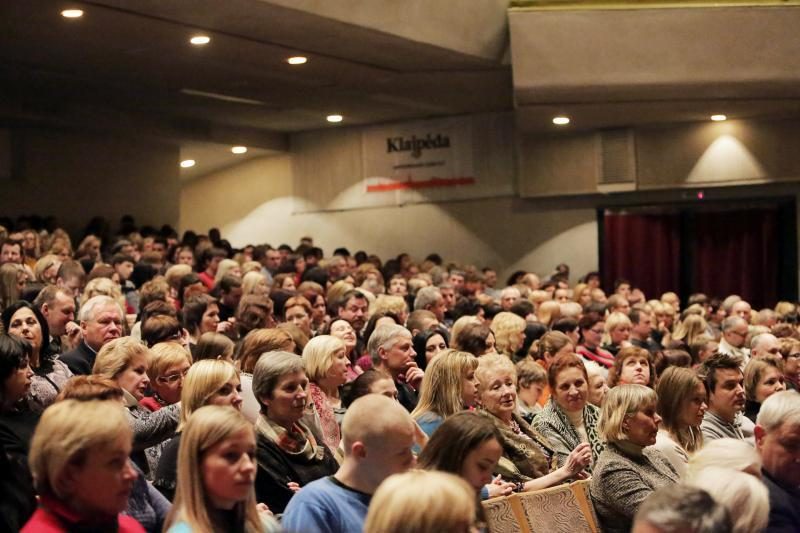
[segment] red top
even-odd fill
[[[614,355],[598,346],[593,352],[586,347],[582,345],[577,347],[576,353],[586,359],[597,362],[599,364],[607,368],[613,367],[614,362]]]
[[[41,497],[40,507],[35,512],[21,530],[21,533],[66,533],[78,525],[85,527],[90,524],[85,523],[77,513],[56,500],[45,497]],[[117,518],[118,533],[145,533],[143,527],[132,517],[119,514]],[[108,530],[108,523],[104,529],[103,524],[97,523],[97,531]]]
[[[215,284],[213,276],[212,277],[204,271],[199,273],[198,272],[198,277],[210,291],[213,289]]]
[[[139,401],[139,405],[146,408],[150,411],[153,412],[157,411],[161,409],[163,405],[154,397],[150,396],[151,397],[145,397]]]

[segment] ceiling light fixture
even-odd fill
[[[206,35],[196,35],[192,37],[191,36],[190,43],[193,45],[199,46],[208,44],[210,41],[210,37]]]
[[[727,120],[727,116],[723,114],[715,114],[709,118],[713,121],[719,122]]]
[[[188,159],[180,162],[180,166],[183,168],[190,168],[196,165],[196,161],[192,159]]]
[[[77,9],[68,9],[61,11],[61,15],[65,18],[71,18],[73,19],[82,17],[84,13],[83,10]]]
[[[552,119],[553,124],[558,125],[566,125],[570,123],[570,118],[569,118],[565,116],[557,116]]]
[[[294,57],[290,57],[286,60],[288,64],[293,65],[301,65],[307,63],[308,59],[307,57],[303,56],[292,56]]]
[[[231,152],[234,154],[243,154],[247,152],[248,151],[247,147],[243,146],[235,146],[231,148]]]
[[[328,115],[326,118],[327,121],[333,123],[337,123],[342,122],[344,116],[336,114],[331,114],[333,115]]]

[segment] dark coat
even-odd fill
[[[62,355],[60,358],[68,367],[74,375],[91,375],[96,357],[96,352],[92,351],[85,342],[81,342],[75,349]]]

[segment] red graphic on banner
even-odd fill
[[[404,182],[394,182],[388,183],[367,185],[367,192],[384,192],[397,190],[420,189],[457,186],[466,185],[474,185],[477,178],[470,177],[438,178],[434,177],[427,180],[412,181],[411,179]]]

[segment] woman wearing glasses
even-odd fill
[[[184,378],[192,363],[190,354],[184,347],[175,342],[163,342],[155,345],[150,349],[151,356],[147,374],[150,380],[150,386],[154,394],[139,401],[140,405],[152,411],[157,411],[163,407],[179,402],[184,382]]]
[[[576,353],[587,360],[595,362],[607,369],[613,366],[614,358],[612,354],[601,348],[602,339],[605,332],[605,323],[602,317],[598,313],[590,312],[583,316],[579,322],[579,326],[581,337],[581,343],[577,348]]]

